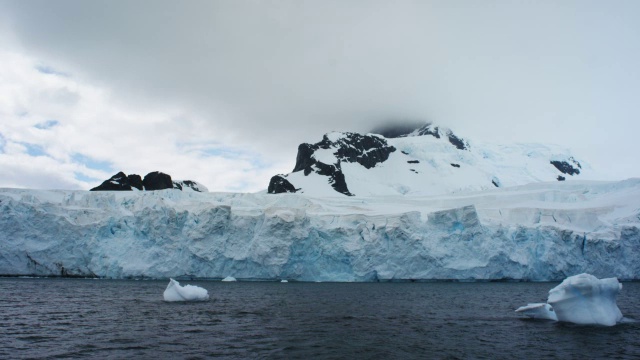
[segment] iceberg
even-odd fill
[[[558,319],[553,309],[550,304],[544,303],[531,303],[526,306],[523,306],[517,309],[516,312],[520,312],[529,317],[535,319],[541,319],[552,320],[557,321]]]
[[[532,318],[554,320],[584,325],[596,325],[613,326],[622,320],[623,316],[616,303],[616,296],[623,287],[616,278],[599,279],[592,275],[585,273],[566,278],[560,285],[550,290],[547,303],[536,303],[521,307],[516,310]]]
[[[236,278],[231,276],[228,276],[226,277],[220,281],[224,282],[236,282],[237,280]]]
[[[197,286],[189,285],[181,286],[177,280],[171,279],[169,283],[163,294],[164,300],[168,302],[191,301],[204,301],[209,299],[208,291],[205,289]]]
[[[612,326],[621,321],[623,316],[616,303],[616,296],[623,287],[616,278],[597,279],[595,276],[584,273],[566,279],[559,285],[552,289],[549,293],[548,302],[553,308],[557,315],[559,321],[571,322],[578,324],[595,324],[608,326]]]

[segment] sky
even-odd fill
[[[640,127],[640,1],[592,1],[588,0],[538,1],[360,1],[243,1],[138,1],[0,0],[0,187],[52,189],[90,189],[119,171],[143,175],[155,170],[203,183],[211,191],[251,192],[265,190],[271,176],[292,171],[299,143],[319,141],[329,131],[367,132],[384,123],[404,121],[432,122],[472,141],[506,143],[523,142],[563,144],[579,160],[590,165],[597,179],[616,180],[640,176],[640,157],[634,146]]]

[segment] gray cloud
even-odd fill
[[[323,133],[333,130],[367,131],[385,121],[409,120],[432,121],[447,126],[474,140],[551,142],[565,145],[612,177],[638,176],[639,161],[628,148],[638,130],[640,83],[640,55],[638,15],[640,5],[637,1],[441,2],[417,1],[188,1],[2,1],[0,10],[22,47],[60,72],[113,90],[122,102],[134,102],[142,107],[171,104],[202,120],[196,125],[214,141],[246,147],[279,162],[293,162],[298,142],[318,140]]]

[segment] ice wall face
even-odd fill
[[[558,280],[577,273],[588,272],[599,277],[640,278],[640,214],[637,206],[640,202],[640,179],[609,183],[548,183],[443,197],[312,198],[296,194],[220,194],[164,190],[152,192],[91,192],[0,189],[0,275],[74,275],[118,278],[137,277],[169,278],[185,275],[204,278],[285,279],[312,281],[365,281],[407,279],[503,279]]]

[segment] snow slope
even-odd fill
[[[313,197],[302,194],[254,194],[185,192],[174,190],[146,192],[101,192],[0,189],[0,275],[76,275],[121,278],[141,277],[162,278],[189,276],[205,278],[278,279],[313,281],[364,281],[410,279],[502,279],[559,280],[585,271],[599,277],[617,277],[621,279],[640,279],[640,178],[616,182],[546,182],[514,187],[436,196]]]

